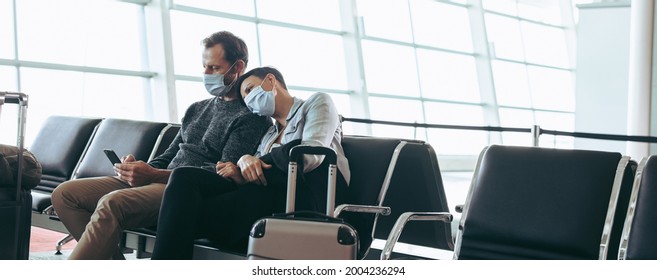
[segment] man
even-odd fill
[[[254,152],[262,136],[272,124],[270,120],[253,114],[243,105],[238,92],[233,86],[248,64],[248,50],[244,41],[229,32],[224,31],[215,33],[204,39],[203,64],[205,69],[203,78],[206,90],[215,97],[192,104],[185,113],[180,131],[168,149],[161,155],[148,162],[138,161],[131,155],[123,156],[121,164],[115,164],[114,169],[118,176],[80,179],[66,182],[57,187],[52,195],[53,206],[59,217],[72,235],[79,242],[68,259],[123,259],[118,246],[123,229],[152,226],[156,224],[164,189],[173,169],[180,166],[196,166],[215,171],[214,162],[237,162],[240,156]]]

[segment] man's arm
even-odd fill
[[[172,171],[172,170],[156,168],[149,164],[142,161],[136,161],[133,155],[130,154],[123,157],[120,164],[114,164],[114,170],[120,179],[126,182],[132,187],[141,186],[153,183],[161,183],[166,184]]]
[[[128,183],[131,187],[141,186],[153,183],[159,183],[166,184],[172,171],[167,169],[157,169],[142,161],[134,161],[130,162],[125,162],[114,165],[114,171],[116,172],[120,179]]]

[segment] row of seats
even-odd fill
[[[345,136],[343,146],[353,175],[350,187],[350,203],[356,205],[391,207],[391,214],[387,216],[372,213],[370,208],[357,210],[365,213],[352,213],[347,211],[359,208],[355,206],[339,208],[345,211],[344,217],[358,228],[362,238],[360,256],[364,258],[378,258],[379,250],[369,249],[373,239],[386,239],[397,218],[404,212],[449,212],[435,153],[431,146],[421,141],[369,137]],[[32,225],[66,233],[66,229],[58,218],[51,204],[50,196],[55,187],[67,180],[82,178],[113,175],[112,169],[102,150],[108,148],[114,149],[119,154],[134,154],[137,159],[148,160],[161,153],[169,146],[179,129],[179,125],[144,121],[53,116],[47,120],[30,148],[43,165],[43,175],[41,183],[31,192],[34,199],[32,207]],[[453,250],[453,240],[449,224],[420,223],[409,227],[400,240],[405,243],[416,244],[447,250]],[[124,248],[136,250],[138,257],[148,257],[154,243],[155,228],[127,229],[124,235]],[[202,259],[232,258],[243,259],[243,254],[225,251],[206,239],[196,241],[195,257]],[[57,244],[58,249],[72,237],[68,236]]]
[[[657,158],[644,159],[638,167],[635,161],[618,153],[594,151],[499,146],[494,145],[484,149],[480,155],[458,228],[454,259],[657,259],[657,227],[654,223],[657,219],[655,189],[656,182],[652,178],[657,175]]]
[[[63,182],[72,179],[114,175],[111,164],[103,153],[103,149],[114,149],[119,155],[133,154],[136,159],[146,161],[163,152],[176,135],[180,127],[176,124],[107,118],[109,119],[58,116],[52,116],[47,119],[29,148],[35,155],[42,165],[42,179],[38,186],[31,191],[32,198],[32,206],[31,225],[65,233],[69,233],[55,214],[51,201],[51,194],[56,187]],[[57,251],[63,244],[72,238],[68,236],[58,243]]]
[[[460,221],[454,245],[449,224],[451,220],[436,156],[431,146],[421,141],[368,137],[344,136],[343,145],[353,175],[349,190],[350,204],[391,208],[391,215],[355,206],[344,206],[336,209],[361,211],[356,213],[346,211],[342,216],[356,227],[361,239],[359,257],[367,259],[401,257],[392,250],[396,241],[452,251],[455,259],[617,259],[657,258],[653,244],[655,212],[650,209],[655,203],[652,178],[657,170],[657,159],[646,159],[639,164],[618,153],[493,145],[483,150],[478,161]],[[64,117],[51,117],[30,148],[42,163],[44,170],[42,184],[33,191],[33,224],[66,232],[49,205],[49,192],[64,180],[94,176],[112,175],[111,167],[101,150],[112,147],[120,154],[132,153],[145,161],[166,149],[180,127],[164,123],[108,119],[91,119]],[[137,257],[148,257],[154,243],[154,228],[125,230],[124,247],[137,251]],[[244,259],[244,254],[224,250],[207,239],[196,241],[195,259]],[[374,239],[388,240],[386,247],[375,249],[371,246]],[[413,220],[441,222],[408,222]]]

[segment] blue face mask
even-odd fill
[[[223,97],[228,92],[229,92],[233,85],[237,81],[237,77],[230,85],[224,85],[224,80],[225,74],[203,74],[203,80],[206,90],[212,95],[219,97]],[[237,61],[225,72],[226,74],[230,71]]]
[[[261,116],[265,116],[270,117],[273,115],[275,108],[275,87],[273,87],[271,91],[266,91],[262,88],[262,84],[250,90],[252,91],[243,99],[246,105],[252,112]]]

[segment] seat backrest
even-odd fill
[[[348,190],[348,199],[347,203],[352,204],[378,206],[380,194],[394,150],[402,141],[398,139],[379,138],[360,136],[345,136],[342,140],[342,146],[349,163],[351,175]],[[374,214],[344,212],[341,216],[343,218],[357,230],[360,240],[359,258],[365,255],[372,242],[372,235],[375,218]]]
[[[150,160],[162,154],[168,148],[175,138],[179,132],[181,128],[181,124],[170,124],[164,127],[159,136],[155,144],[155,147],[152,152],[148,160]]]
[[[409,142],[402,150],[395,168],[388,191],[382,205],[390,207],[392,211],[391,215],[380,217],[377,223],[375,237],[385,240],[400,215],[406,212],[450,212],[447,202],[437,157],[433,148],[428,143],[414,142]],[[454,246],[450,224],[441,222],[416,222],[406,224],[398,242],[447,250],[453,250]]]
[[[619,259],[634,260],[657,260],[657,222],[657,156],[654,155],[643,159],[637,170],[633,188],[625,222],[619,253]]]
[[[164,123],[118,119],[105,119],[100,124],[74,173],[73,178],[81,178],[114,175],[112,165],[103,152],[104,149],[113,149],[120,156],[130,154],[134,155],[137,160],[147,161],[153,150],[154,146],[162,131],[168,125]]]
[[[605,247],[600,245],[608,236],[624,170],[629,158],[617,153],[595,151],[551,149],[530,147],[514,147],[493,145],[483,150],[478,162],[459,226],[454,258],[463,259],[593,259],[604,258]]]
[[[50,192],[61,183],[71,178],[74,170],[97,125],[103,119],[97,118],[89,118],[58,116],[51,116],[46,120],[29,149],[36,157],[39,161],[42,167],[42,176],[41,181],[35,189],[46,192]]]

